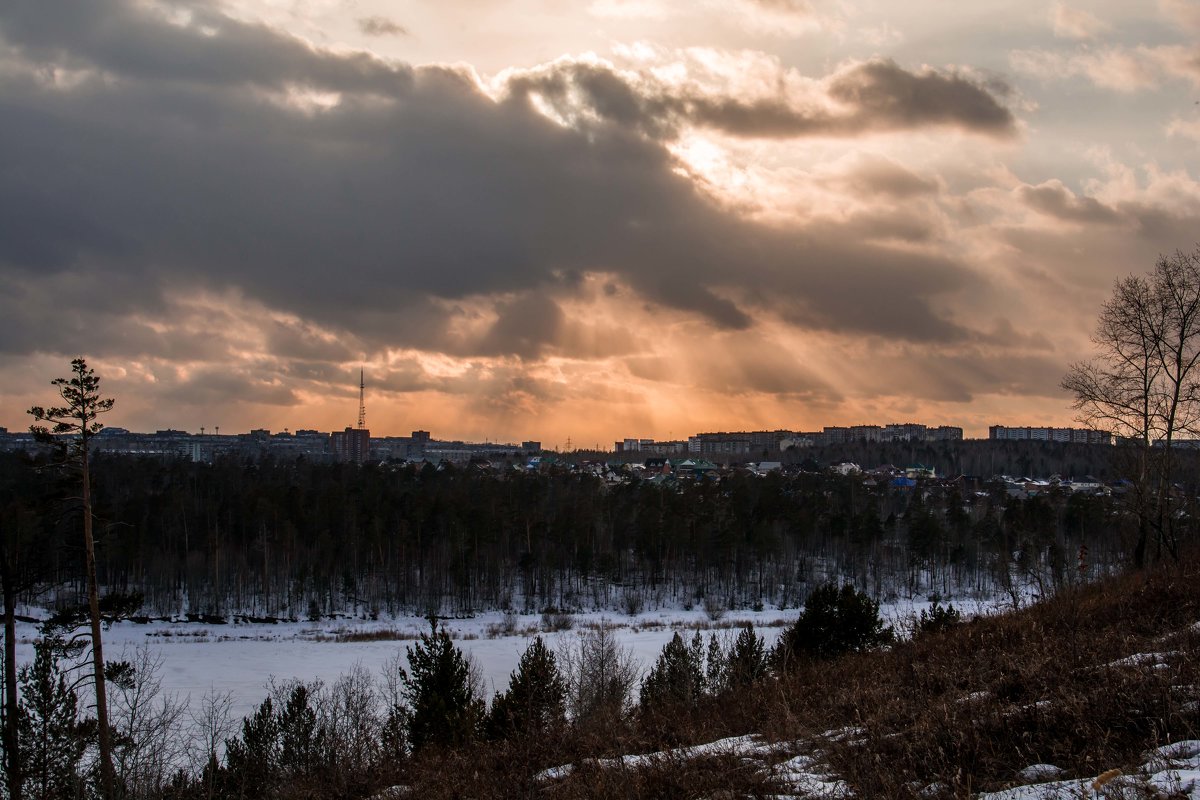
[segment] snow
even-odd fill
[[[1139,653],[1107,663],[1104,667],[1139,667],[1144,666],[1154,669],[1164,669],[1169,667],[1169,659],[1179,656],[1179,651],[1168,651],[1166,652],[1157,652]]]
[[[1200,800],[1200,740],[1184,740],[1151,750],[1143,756],[1144,764],[1133,774],[1125,775],[1115,770],[1090,778],[1064,780],[1023,785],[997,792],[979,795],[977,800],[1048,800],[1060,798],[1121,797],[1186,797],[1192,800]]]
[[[781,800],[785,798],[848,798],[852,796],[848,785],[823,769],[813,756],[799,755],[777,765],[771,771],[774,777],[786,785],[792,794],[775,796]]]
[[[722,739],[709,743],[646,754],[632,755],[606,759],[591,759],[586,762],[602,769],[622,768],[635,769],[647,767],[663,761],[672,762],[717,756],[761,757],[772,753],[779,749],[778,745],[767,744],[756,734]],[[568,764],[543,770],[535,778],[545,782],[567,777],[574,772],[575,765]]]
[[[1017,779],[1028,783],[1043,782],[1060,778],[1065,774],[1065,770],[1055,765],[1043,763],[1039,763],[1026,766],[1017,773]]]
[[[267,695],[270,679],[332,682],[358,664],[378,677],[397,656],[406,667],[405,651],[430,625],[418,616],[381,620],[326,620],[307,622],[203,624],[183,622],[115,623],[104,635],[105,657],[114,661],[144,645],[161,659],[162,692],[197,701],[209,692],[232,693],[234,719],[251,714]],[[650,612],[633,617],[598,613],[576,614],[573,630],[537,634],[541,615],[518,615],[513,635],[494,635],[509,622],[501,612],[484,613],[468,619],[443,620],[458,645],[479,664],[486,693],[491,694],[505,689],[520,657],[535,635],[542,635],[551,649],[573,641],[584,626],[615,625],[619,643],[628,648],[644,671],[650,667],[677,630],[690,639],[696,626],[715,625],[701,632],[706,640],[710,633],[732,637],[741,623],[752,622],[769,647],[796,615],[795,611],[730,612],[718,623],[711,623],[702,610],[681,610]],[[39,627],[30,623],[18,623],[17,663],[31,663]],[[384,633],[389,639],[370,641],[360,639]]]
[[[826,798],[838,800],[852,796],[846,783],[827,773],[815,755],[796,755],[774,764],[767,763],[773,758],[797,749],[802,743],[768,742],[757,734],[727,738],[704,744],[645,754],[624,756],[617,758],[588,760],[587,764],[603,769],[638,769],[661,763],[676,763],[680,761],[715,756],[732,756],[762,763],[762,769],[788,793],[775,796],[777,800],[788,800],[792,798]],[[544,770],[536,776],[539,781],[550,782],[568,777],[574,772],[575,765],[568,764]]]
[[[1144,754],[1141,768],[1128,776],[1115,769],[1093,777],[1062,780],[1046,780],[1060,777],[1064,771],[1052,764],[1032,764],[1021,770],[1017,776],[1024,784],[1000,791],[976,795],[976,800],[1057,800],[1107,797],[1186,798],[1200,800],[1200,740],[1185,740],[1154,749]],[[635,769],[663,762],[673,762],[714,755],[731,755],[761,762],[761,768],[778,783],[785,794],[775,795],[776,800],[799,800],[803,798],[827,798],[831,800],[843,800],[854,796],[849,786],[821,763],[819,751],[792,756],[774,764],[768,763],[772,757],[812,747],[808,742],[767,742],[758,734],[723,739],[706,744],[646,754],[588,761],[591,765],[604,769]],[[575,765],[564,765],[540,772],[538,779],[546,783],[568,777]],[[829,739],[849,732],[829,731],[818,738]],[[918,794],[933,794],[943,787],[931,785]]]
[[[270,679],[332,682],[358,664],[377,676],[398,656],[405,667],[405,648],[430,628],[428,621],[416,615],[374,620],[346,618],[273,623],[237,622],[222,624],[154,621],[142,624],[129,621],[115,623],[104,635],[106,657],[114,660],[144,644],[162,659],[162,688],[165,693],[195,700],[208,693],[232,693],[235,720],[252,713],[266,696]],[[689,639],[698,627],[706,640],[710,633],[734,637],[740,624],[752,623],[769,648],[799,613],[798,609],[730,610],[714,623],[702,608],[652,610],[633,616],[603,612],[574,613],[574,630],[540,633],[553,649],[573,640],[579,628],[603,624],[616,626],[619,643],[629,648],[642,670],[648,670],[677,630]],[[504,691],[522,653],[540,629],[541,614],[506,615],[495,610],[469,618],[442,620],[458,644],[480,667],[487,694]],[[921,611],[931,605],[923,598],[894,600],[880,605],[880,616],[902,635]],[[31,663],[38,629],[33,623],[18,623],[17,663]],[[1003,608],[998,602],[955,600],[965,615],[995,613]],[[39,616],[38,609],[22,608],[24,615]],[[373,635],[384,635],[387,639],[363,641]]]

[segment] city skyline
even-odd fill
[[[631,435],[671,440],[691,431],[796,429],[914,419],[983,436],[991,424],[1072,427],[1074,414],[1058,383],[1071,363],[1090,356],[1089,333],[1116,277],[1149,271],[1159,254],[1195,248],[1200,222],[1200,1],[912,4],[900,9],[881,0],[653,0],[418,2],[265,0],[41,3],[20,0],[0,10],[0,153],[0,426],[24,431],[27,407],[48,402],[71,357],[85,355],[117,406],[103,421],[115,427],[338,430],[355,425],[360,368],[366,371],[368,428],[400,434],[419,427],[463,440],[607,443]]]
[[[808,431],[798,429],[695,431],[675,440],[633,436],[615,440],[612,448],[600,443],[574,442],[544,444],[540,439],[503,440],[487,438],[481,441],[437,437],[427,430],[415,429],[407,433],[371,431],[363,425],[361,413],[358,426],[333,431],[305,428],[227,430],[222,434],[219,427],[190,430],[172,427],[151,430],[103,425],[95,434],[107,442],[128,439],[143,441],[158,439],[238,440],[248,443],[279,439],[322,440],[324,449],[341,460],[364,461],[367,450],[387,442],[413,444],[420,451],[426,446],[463,445],[478,449],[492,446],[524,452],[550,451],[655,452],[708,452],[737,453],[853,443],[934,442],[973,440],[994,440],[1114,444],[1113,433],[1093,428],[1075,427],[989,425],[987,437],[966,435],[962,427],[949,425],[928,426],[917,422],[868,423],[845,426],[821,426]],[[37,446],[36,436],[28,429],[12,430],[0,425],[0,446]],[[346,443],[351,434],[361,435],[361,445],[352,445]]]

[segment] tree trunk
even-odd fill
[[[86,435],[82,443],[82,488],[84,523],[84,532],[93,660],[102,796],[107,800],[115,799],[114,772],[111,748],[102,644],[98,586],[94,547],[88,447]]]
[[[15,615],[16,593],[7,544],[0,534],[0,578],[3,582],[4,622],[4,670],[3,735],[8,793],[10,800],[22,800],[23,769],[20,757],[18,727],[17,675],[15,645]]]

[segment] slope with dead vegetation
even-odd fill
[[[1200,562],[1193,555],[1176,565],[1135,572],[1062,593],[1053,599],[999,616],[972,620],[877,651],[826,661],[810,661],[728,696],[596,732],[579,727],[554,739],[480,745],[451,753],[427,754],[411,765],[407,786],[412,796],[591,798],[628,797],[812,797],[917,798],[1093,796],[1197,797],[1188,742],[1200,738]],[[1045,781],[1044,792],[1028,785]]]

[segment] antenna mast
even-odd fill
[[[365,428],[365,371],[360,367],[360,398],[357,427],[360,431]]]

